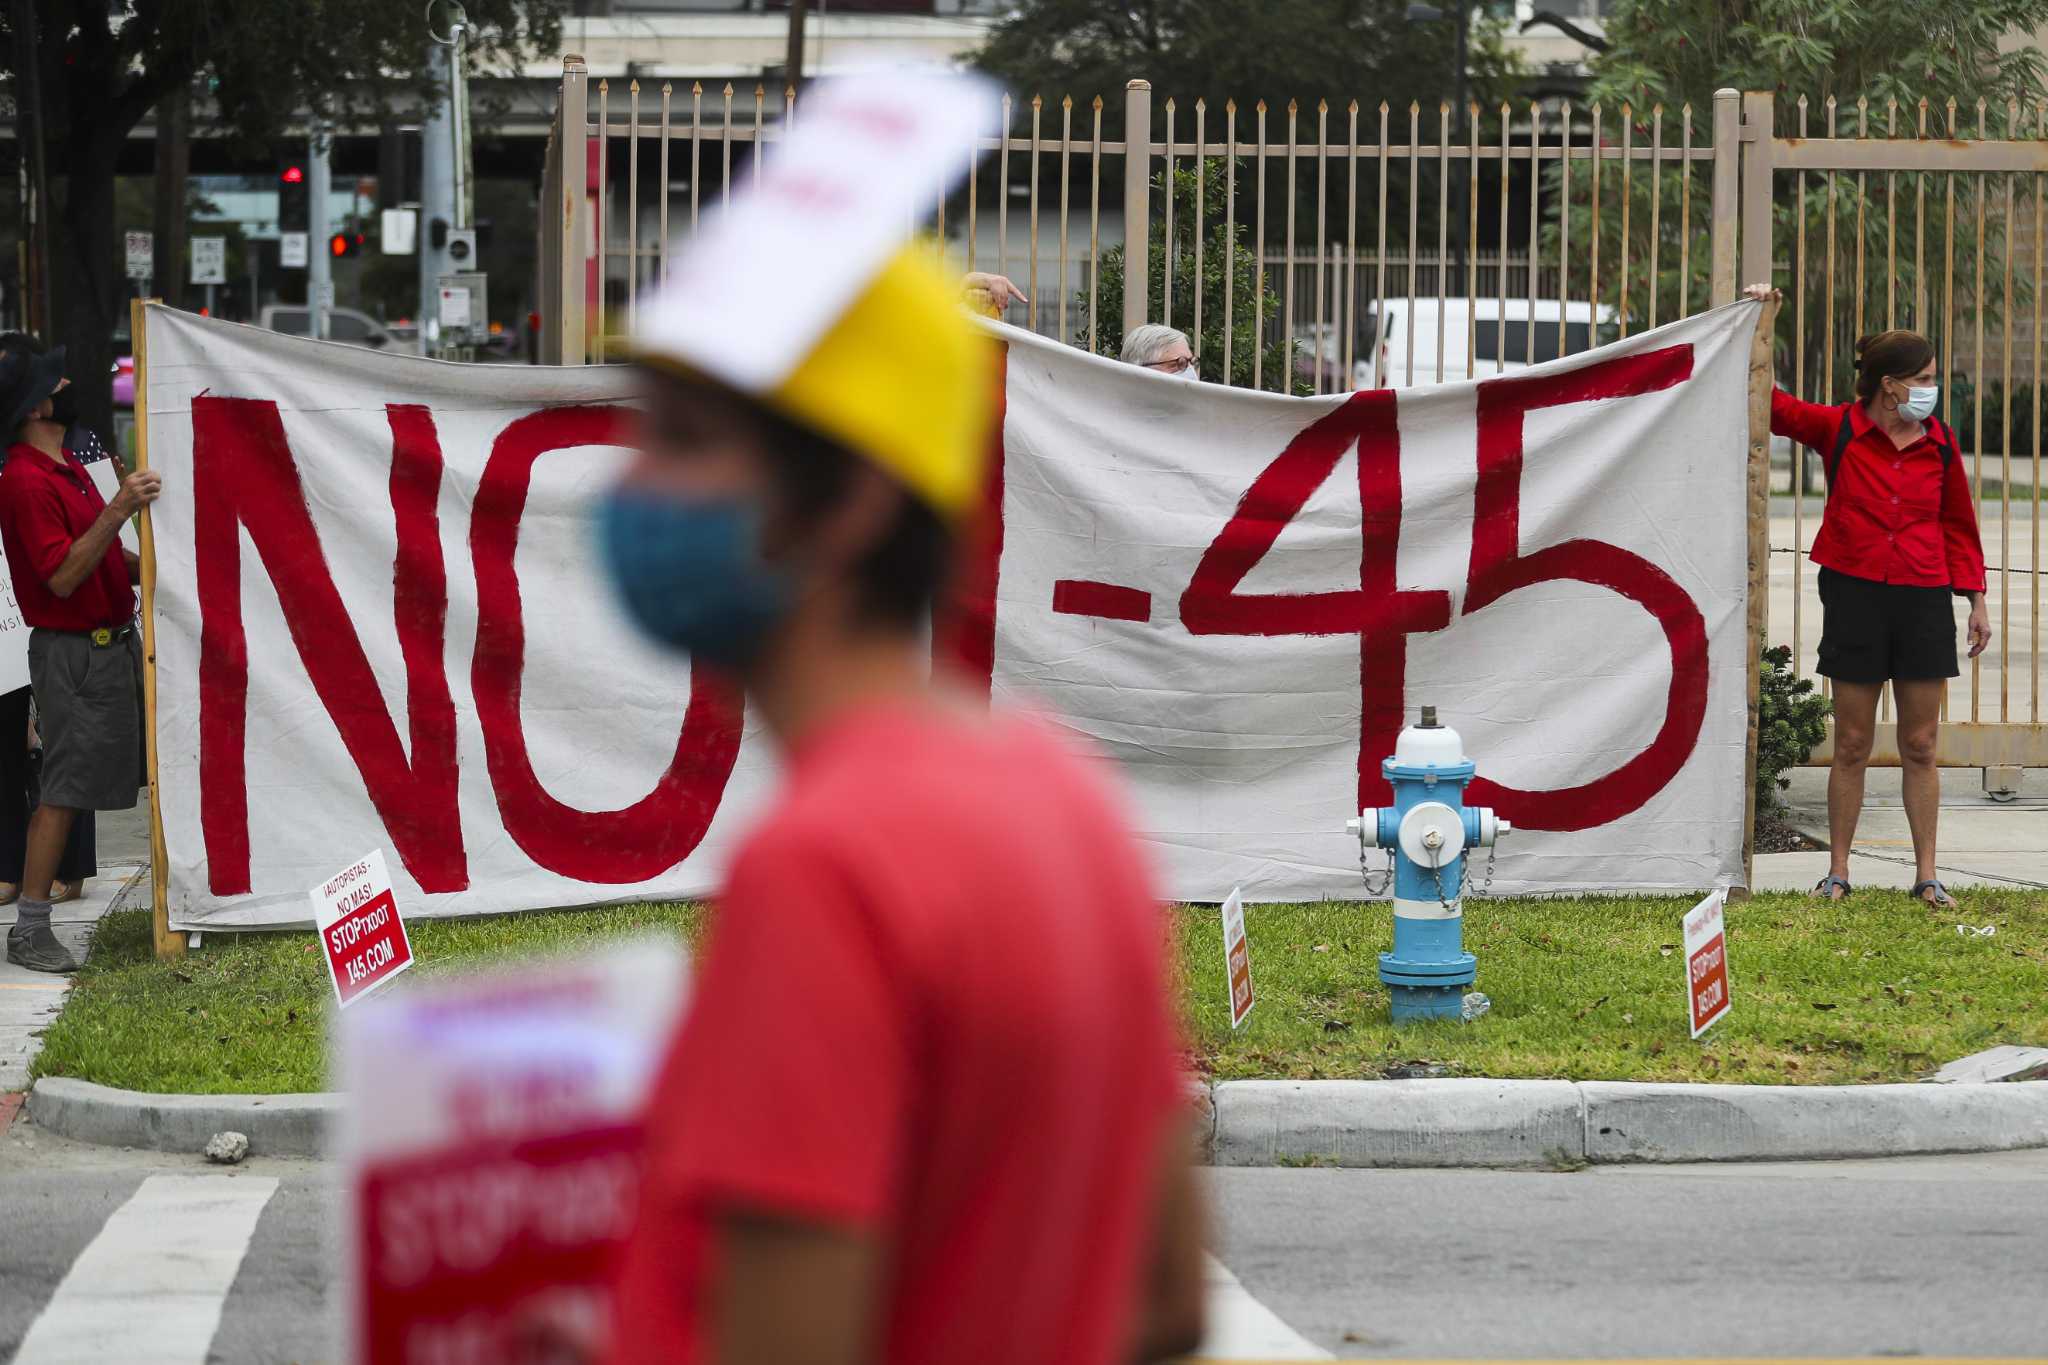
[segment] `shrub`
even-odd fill
[[[1825,722],[1833,707],[1828,699],[1816,694],[1812,679],[1794,677],[1790,667],[1792,652],[1788,646],[1765,647],[1758,664],[1760,677],[1755,801],[1758,817],[1774,814],[1781,806],[1778,793],[1790,785],[1783,772],[1803,762],[1826,734]]]

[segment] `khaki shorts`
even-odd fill
[[[97,647],[85,635],[35,628],[29,642],[30,675],[44,750],[40,797],[45,804],[83,810],[133,809],[146,779],[143,743],[143,693],[139,632],[133,630],[105,647]]]

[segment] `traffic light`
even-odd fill
[[[303,168],[297,164],[287,164],[280,172],[278,178],[278,226],[282,233],[302,233],[309,230],[310,207],[309,188]]]

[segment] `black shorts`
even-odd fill
[[[1817,672],[1841,682],[1876,683],[1892,680],[1927,680],[1952,678],[1959,674],[1955,615],[1951,589],[1883,583],[1851,576],[1822,567],[1817,582],[1823,609],[1823,630],[1818,652]]]

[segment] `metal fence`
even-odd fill
[[[1007,274],[1030,298],[1010,320],[1070,343],[1111,353],[1131,326],[1163,321],[1187,331],[1209,380],[1310,394],[1478,377],[1570,353],[1734,299],[1740,281],[1777,280],[1789,297],[1779,325],[1778,380],[1803,396],[1832,403],[1850,395],[1854,337],[1879,326],[1908,325],[1935,338],[1943,360],[1944,417],[1958,430],[1983,517],[1997,643],[1950,689],[1941,760],[1963,766],[2048,763],[2048,729],[2040,714],[2041,281],[2048,126],[2041,111],[1791,103],[1787,136],[1773,95],[1718,91],[1710,110],[1556,105],[1425,107],[1181,103],[1134,80],[1121,94],[1120,129],[1103,98],[1006,100],[1001,133],[961,143],[964,184],[913,223],[956,268]],[[568,58],[545,165],[541,259],[542,356],[559,364],[606,360],[633,327],[639,294],[668,269],[670,246],[728,191],[750,182],[802,105],[792,90],[589,84],[580,59]],[[1818,590],[1804,558],[1820,516],[1817,462],[1804,450],[1781,450],[1769,526],[1773,635],[1808,672],[1817,646]],[[1874,762],[1898,761],[1888,725]]]
[[[2048,764],[2048,728],[2041,715],[2042,473],[2044,191],[2048,191],[2048,108],[1883,105],[1794,102],[1787,137],[1772,95],[1749,94],[1742,110],[1742,277],[1775,280],[1786,292],[1789,332],[1781,331],[1780,383],[1812,401],[1839,402],[1853,393],[1853,339],[1869,331],[1907,326],[1935,341],[1941,366],[1942,418],[1956,431],[1980,517],[1988,569],[1987,602],[1996,636],[1988,652],[1970,661],[1945,695],[1941,761],[1955,767]],[[1791,644],[1798,664],[1810,668],[1818,637],[1818,591],[1805,558],[1823,510],[1816,456],[1796,447],[1786,473],[1784,513],[1773,519],[1776,638]],[[1882,703],[1877,762],[1898,761],[1888,696]],[[1986,785],[2016,785],[2011,774]]]
[[[1103,351],[1139,323],[1163,320],[1188,331],[1210,377],[1255,387],[1320,392],[1475,375],[1590,347],[1606,335],[1686,315],[1708,305],[1707,263],[1733,259],[1733,218],[1710,213],[1709,186],[1734,185],[1734,142],[1711,138],[1701,111],[1518,106],[1420,107],[1182,103],[1134,81],[1121,93],[1121,138],[1105,137],[1105,100],[1005,100],[1001,134],[961,142],[965,186],[932,205],[919,225],[958,267],[1011,276],[1030,301],[1012,321],[1061,340]],[[543,347],[550,359],[602,359],[631,326],[640,291],[668,266],[669,243],[734,186],[748,182],[801,107],[794,90],[591,84],[574,57],[568,60],[549,149],[544,197],[557,230],[543,245]],[[571,327],[564,306],[581,282],[582,327]],[[583,262],[563,258],[561,240],[586,241]],[[581,159],[565,150],[580,124],[588,150]],[[1632,208],[1648,220],[1630,232]]]

